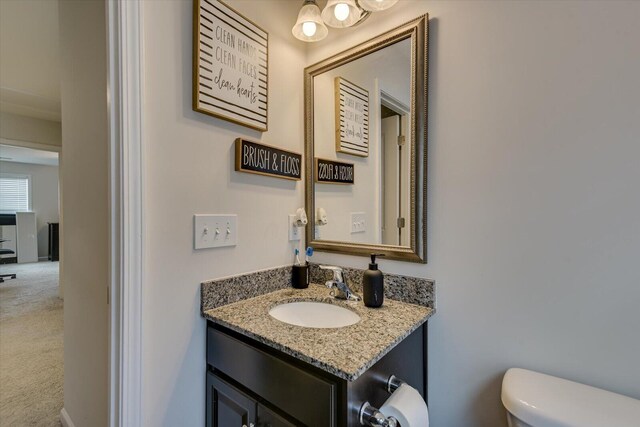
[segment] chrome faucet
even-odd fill
[[[360,301],[361,299],[357,294],[350,289],[345,280],[342,268],[335,266],[320,265],[321,269],[329,270],[333,271],[333,280],[327,281],[326,286],[332,290],[332,294],[335,298],[348,300],[351,301]]]

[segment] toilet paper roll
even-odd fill
[[[426,404],[419,392],[414,388],[406,384],[402,384],[387,400],[380,409],[380,412],[387,417],[394,417],[400,423],[401,427],[429,427],[428,413],[428,409]]]

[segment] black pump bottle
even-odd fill
[[[384,254],[371,254],[371,262],[369,265],[369,269],[364,272],[363,279],[363,299],[365,306],[375,308],[382,306],[384,298],[384,277],[382,272],[378,268],[376,261],[376,256],[384,256]]]

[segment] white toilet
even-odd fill
[[[511,368],[505,374],[502,385],[502,401],[507,411],[508,423],[510,427],[640,427],[640,400],[635,399],[582,384],[519,368]]]

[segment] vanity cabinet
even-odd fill
[[[380,406],[389,396],[385,389],[385,380],[393,374],[410,384],[426,398],[426,326],[421,326],[370,368],[353,381],[346,380],[246,336],[209,321],[207,328],[207,376],[206,427],[287,427],[298,426],[321,427],[359,427],[358,412],[364,402],[368,401],[375,406]]]

